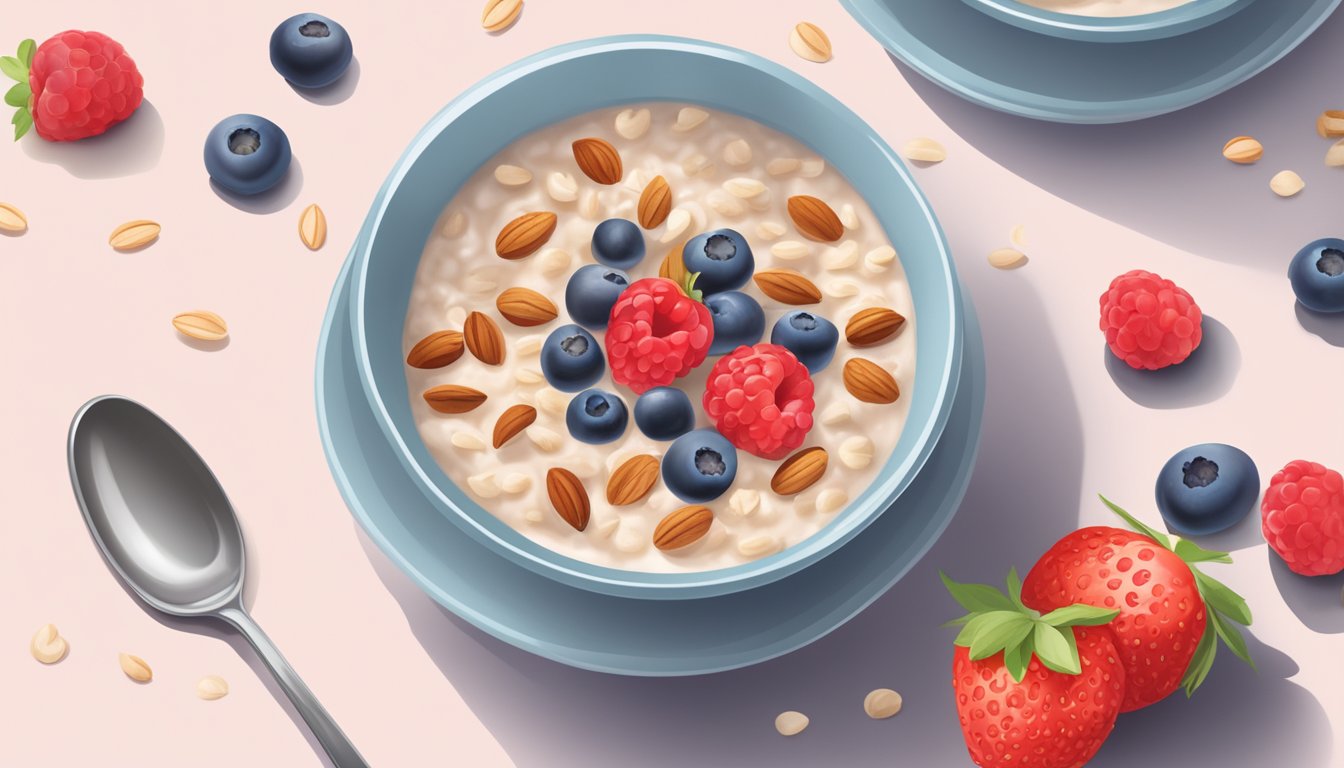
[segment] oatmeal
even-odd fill
[[[794,139],[740,116],[683,105],[649,103],[589,113],[527,135],[482,165],[446,206],[425,246],[411,295],[403,336],[411,403],[421,438],[447,476],[490,513],[536,542],[566,556],[609,567],[648,572],[697,571],[736,565],[778,552],[819,532],[875,479],[905,425],[915,360],[914,307],[899,257],[872,211],[842,176]]]
[[[1068,14],[1097,17],[1126,17],[1161,12],[1185,5],[1198,0],[1021,0],[1024,4],[1047,10]]]

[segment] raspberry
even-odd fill
[[[1292,571],[1307,576],[1332,575],[1344,570],[1344,479],[1338,471],[1330,470],[1318,463],[1296,459],[1273,476],[1262,503],[1262,532],[1269,545],[1285,562]]]
[[[1202,313],[1190,295],[1171,281],[1144,270],[1134,270],[1113,279],[1107,292],[1100,297],[1100,327],[1113,354],[1133,368],[1155,370],[1183,362],[1200,344],[1202,337]]]
[[[664,278],[646,278],[634,282],[620,294],[612,307],[606,335],[608,362],[614,380],[641,394],[654,387],[669,385],[674,379],[684,376],[705,359],[713,339],[712,319],[706,306],[685,293],[677,283]]]
[[[814,385],[806,367],[785,347],[764,342],[750,347],[742,346],[719,360],[709,373],[702,405],[719,432],[738,448],[765,459],[780,459],[801,446],[813,423]]]
[[[128,118],[143,101],[143,79],[134,62],[119,43],[99,32],[70,30],[54,36],[39,46],[29,61],[20,60],[21,66],[27,69],[26,83],[31,92],[28,104],[19,108],[20,115],[15,118],[16,138],[22,135],[30,121],[40,137],[49,141],[71,141],[101,134],[113,125]]]

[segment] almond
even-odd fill
[[[546,477],[547,494],[553,507],[563,520],[576,530],[581,531],[586,529],[590,516],[590,504],[587,492],[579,478],[572,471],[557,467],[548,470]]]
[[[315,204],[311,204],[305,208],[300,217],[298,227],[300,239],[309,250],[319,250],[325,242],[327,231],[327,223],[325,215],[321,208]]]
[[[661,174],[650,181],[641,194],[638,204],[638,219],[641,226],[646,229],[656,228],[666,220],[671,210],[672,202],[671,190],[665,178]]]
[[[659,276],[673,281],[683,286],[688,275],[682,256],[684,250],[685,242],[674,247],[664,258],[659,267]]]
[[[546,211],[536,211],[523,214],[505,225],[496,238],[495,247],[498,256],[508,260],[515,260],[523,258],[538,250],[550,239],[556,228],[558,217],[554,213]]]
[[[175,329],[184,336],[203,341],[219,341],[227,337],[228,333],[227,325],[223,318],[212,312],[201,310],[193,310],[175,315],[172,322]]]
[[[757,271],[753,278],[760,290],[769,297],[782,303],[793,305],[802,305],[818,303],[821,299],[821,293],[814,283],[801,273],[795,270],[779,268],[772,268]]]
[[[482,11],[481,23],[483,28],[490,32],[500,32],[513,24],[521,13],[523,0],[487,0]]]
[[[771,480],[771,489],[777,494],[783,496],[796,495],[816,483],[825,474],[828,463],[828,454],[824,448],[818,446],[803,449],[795,453],[779,465]]]
[[[619,183],[623,176],[623,168],[621,158],[616,148],[604,139],[592,137],[575,140],[572,145],[573,154],[580,169],[587,177],[600,184],[611,185]]]
[[[537,417],[537,410],[530,405],[518,404],[510,407],[500,416],[494,427],[492,443],[495,449],[499,449],[533,423]]]
[[[501,330],[492,319],[480,312],[472,311],[465,320],[463,335],[465,344],[469,351],[482,362],[491,365],[501,365],[505,357],[505,341]]]
[[[1255,162],[1263,156],[1263,147],[1259,141],[1250,136],[1238,136],[1226,142],[1223,151],[1223,156],[1234,163],[1243,164],[1250,164]]]
[[[463,335],[459,332],[452,330],[443,330],[429,334],[414,345],[407,356],[407,364],[414,368],[425,369],[432,369],[444,367],[456,361],[462,356],[464,349]]]
[[[877,404],[887,404],[895,402],[899,397],[900,393],[898,385],[892,375],[872,361],[862,358],[852,358],[845,363],[843,370],[843,381],[847,390],[860,401]]]
[[[896,334],[904,326],[905,318],[900,314],[888,308],[875,307],[864,309],[852,316],[846,325],[846,340],[854,347],[866,347],[881,344]]]
[[[134,220],[125,223],[115,228],[109,237],[109,243],[114,250],[123,251],[135,250],[147,246],[156,240],[159,236],[161,229],[160,225],[155,222],[147,220]]]
[[[556,318],[558,314],[557,308],[551,300],[538,292],[527,288],[515,287],[504,290],[496,299],[496,306],[503,317],[513,324],[524,327],[531,327],[544,324]]]
[[[620,465],[610,476],[606,490],[607,502],[615,506],[622,506],[634,503],[645,497],[653,488],[659,478],[659,460],[651,455],[644,454],[632,457]]]
[[[12,233],[21,233],[27,230],[28,224],[26,217],[21,210],[11,204],[0,202],[0,231]]]
[[[826,203],[818,198],[806,195],[796,195],[788,198],[786,206],[789,215],[798,231],[810,239],[826,242],[838,241],[844,234],[844,227],[835,211]]]
[[[426,390],[422,396],[431,408],[438,412],[448,414],[462,414],[473,410],[486,401],[487,395],[481,391],[468,387],[457,385],[439,385]]]
[[[1333,138],[1344,136],[1344,110],[1325,110],[1318,116],[1316,125],[1318,133],[1322,138]]]
[[[657,549],[665,551],[678,549],[689,545],[703,538],[709,530],[713,521],[713,513],[706,507],[699,505],[691,505],[679,509],[665,516],[656,526],[653,536],[653,543]]]

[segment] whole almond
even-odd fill
[[[771,489],[777,494],[784,496],[796,495],[816,483],[825,474],[828,464],[828,454],[824,448],[818,446],[803,449],[795,453],[779,465],[771,480]]]
[[[1344,110],[1325,110],[1318,116],[1316,125],[1318,133],[1322,138],[1336,138],[1344,136]]]
[[[815,197],[807,195],[796,195],[788,198],[786,206],[789,215],[798,231],[810,239],[826,242],[834,242],[843,237],[844,227],[835,211],[825,202]]]
[[[1234,163],[1243,164],[1250,164],[1255,162],[1263,156],[1263,147],[1259,141],[1249,136],[1238,136],[1228,141],[1223,148],[1223,156]]]
[[[465,319],[463,334],[464,342],[469,351],[482,362],[488,365],[501,365],[505,357],[505,340],[499,326],[489,317],[478,311],[473,311]]]
[[[659,267],[659,276],[673,281],[683,286],[688,275],[683,258],[684,242],[671,249],[664,258]]]
[[[223,318],[212,312],[201,310],[193,310],[175,315],[172,322],[175,329],[184,336],[203,341],[218,341],[224,339],[228,334],[227,325]]]
[[[134,220],[125,223],[115,228],[109,237],[109,243],[113,249],[120,251],[126,251],[138,249],[147,246],[158,238],[161,231],[160,225],[150,220]]]
[[[679,509],[665,516],[656,526],[653,536],[653,542],[656,548],[663,551],[675,550],[689,545],[701,539],[708,533],[713,521],[713,513],[706,507],[699,505],[691,505]]]
[[[782,303],[793,305],[817,304],[821,299],[820,291],[813,282],[801,273],[795,270],[780,268],[772,268],[757,271],[753,278],[760,290],[769,297]]]
[[[544,324],[556,318],[558,313],[555,303],[540,293],[527,288],[514,287],[505,290],[496,298],[496,306],[503,317],[513,324],[524,327],[531,327]]]
[[[586,530],[590,517],[590,504],[587,492],[579,478],[568,469],[556,467],[548,470],[546,477],[547,494],[554,509],[565,522],[578,531]]]
[[[150,682],[153,677],[152,670],[146,662],[137,656],[121,652],[118,657],[119,664],[122,670],[128,677],[137,682],[144,683]]]
[[[652,229],[663,223],[667,218],[672,206],[672,197],[670,188],[665,178],[660,175],[650,181],[641,194],[638,204],[638,219],[641,226],[646,229]]]
[[[550,238],[556,229],[558,218],[554,213],[546,211],[535,211],[523,214],[507,223],[501,230],[496,239],[495,248],[498,256],[508,260],[515,260],[523,258],[540,249]]]
[[[300,217],[298,227],[299,236],[304,245],[311,250],[318,250],[324,245],[327,234],[327,223],[325,215],[321,208],[315,204],[311,204],[305,208]]]
[[[533,406],[522,404],[517,404],[508,408],[499,418],[494,426],[492,443],[494,448],[499,449],[537,420],[537,411]]]
[[[790,32],[789,44],[794,53],[806,60],[818,63],[823,63],[830,60],[832,56],[832,45],[826,33],[818,26],[809,22],[799,22]]]
[[[424,391],[422,395],[427,404],[435,411],[447,414],[460,414],[470,412],[486,401],[487,395],[481,391],[465,386],[448,384],[436,386]]]
[[[64,658],[68,651],[68,642],[62,637],[54,624],[46,624],[37,630],[30,642],[30,654],[41,663],[50,665],[58,662]]]
[[[877,404],[887,404],[895,402],[900,396],[899,386],[890,373],[871,361],[863,358],[852,358],[845,363],[842,376],[845,387],[852,395],[860,401]]]
[[[883,343],[895,335],[904,325],[905,319],[902,315],[891,309],[877,307],[864,309],[852,316],[846,325],[846,340],[854,347],[867,347]]]
[[[516,21],[522,10],[523,0],[487,0],[483,9],[481,19],[482,28],[490,32],[499,32],[509,27]]]
[[[659,460],[651,455],[636,455],[622,463],[610,476],[606,489],[606,496],[608,503],[618,507],[634,503],[645,497],[654,488],[659,476]]]
[[[593,181],[605,185],[613,185],[619,183],[623,176],[622,160],[616,148],[609,142],[599,137],[580,138],[572,143],[572,151],[580,170]]]
[[[415,344],[407,355],[407,364],[414,368],[425,369],[442,368],[456,361],[462,356],[464,349],[464,341],[461,333],[453,330],[441,330],[428,335]]]
[[[21,233],[27,230],[28,224],[26,217],[21,210],[11,204],[0,202],[0,231],[12,233]]]

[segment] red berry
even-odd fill
[[[719,432],[738,448],[765,459],[780,459],[801,446],[813,424],[814,386],[806,367],[785,347],[766,343],[759,343],[751,347],[741,346],[718,360],[708,375],[702,404]]]
[[[1262,532],[1271,548],[1281,557],[1293,572],[1308,576],[1331,575],[1344,570],[1344,479],[1338,471],[1330,470],[1318,463],[1295,460],[1274,475],[1262,501]]]
[[[1100,298],[1100,327],[1113,354],[1133,368],[1155,370],[1183,362],[1200,344],[1202,337],[1202,313],[1191,296],[1171,281],[1144,270],[1134,270],[1114,278],[1109,288]]]
[[[71,141],[98,135],[130,116],[143,100],[143,79],[134,62],[119,43],[99,32],[70,30],[53,36],[37,48],[28,71],[28,83],[32,94],[30,104],[32,122],[39,136],[48,141]]]
[[[688,373],[705,359],[713,339],[712,319],[706,306],[689,296],[672,280],[654,277],[635,281],[620,294],[612,308],[606,335],[606,349],[613,379],[640,394],[656,386],[664,386]]]

